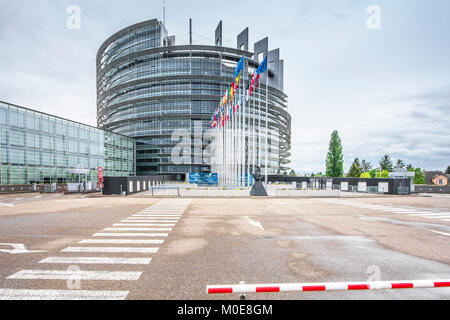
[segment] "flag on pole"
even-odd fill
[[[259,66],[256,72],[258,73],[256,74],[260,74],[266,72],[268,69],[268,59],[267,56]]]
[[[251,81],[250,89],[249,94],[250,97],[252,94],[255,83],[255,73],[253,73]]]
[[[240,74],[240,73],[244,68],[244,57],[242,56],[238,63],[235,73],[235,77],[233,78],[237,79]]]

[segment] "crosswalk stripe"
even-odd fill
[[[151,262],[151,258],[121,258],[99,257],[49,257],[38,262],[44,264],[117,264],[140,265],[146,265]]]
[[[170,223],[175,224],[179,221],[177,220],[139,220],[130,220],[126,219],[128,220],[122,220],[121,223]]]
[[[82,252],[87,253],[85,252],[92,253],[156,253],[158,250],[158,248],[151,248],[131,247],[69,247],[60,251],[63,252]]]
[[[86,290],[41,290],[19,289],[0,289],[0,300],[125,300],[130,291],[108,291]]]
[[[86,239],[81,241],[80,240],[79,244],[163,244],[165,240],[146,240],[140,239],[136,240],[130,239]]]
[[[92,236],[96,237],[168,237],[168,233],[97,233]]]
[[[8,277],[7,279],[41,280],[101,280],[128,281],[135,281],[139,279],[142,273],[143,272],[127,272],[105,271],[81,271],[59,270],[22,270],[13,275]]]
[[[122,227],[125,226],[144,227],[173,227],[176,225],[174,224],[170,224],[146,223],[117,223],[112,226]]]
[[[129,221],[134,220],[154,220],[171,221],[178,221],[181,219],[177,217],[176,218],[170,217],[156,217],[148,216],[146,217],[131,217],[124,219]]]
[[[137,215],[133,215],[133,217],[153,217],[166,218],[170,217],[171,218],[180,218],[183,216],[179,215],[157,215],[141,214],[135,214]]]
[[[450,215],[446,214],[448,215],[432,215],[424,216],[421,218],[432,219],[441,219],[450,218]]]
[[[123,227],[125,228],[119,227],[109,227],[111,228],[106,228],[102,231],[168,231],[168,232],[172,231],[172,228],[146,228],[142,227],[142,228],[137,227],[133,228],[129,228]]]
[[[411,216],[420,216],[427,217],[425,216],[432,217],[449,216],[450,214],[450,213],[433,213],[429,212],[431,213],[414,214],[411,214]]]

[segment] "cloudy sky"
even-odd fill
[[[280,48],[282,57],[285,61],[285,90],[289,97],[289,109],[292,116],[292,166],[299,172],[324,171],[329,139],[333,130],[338,130],[343,142],[346,170],[356,156],[376,164],[383,154],[389,154],[395,160],[399,158],[418,167],[443,170],[450,162],[450,0],[296,0],[279,2],[258,0],[221,1],[207,0],[166,0],[166,22],[169,33],[177,36],[177,44],[186,44],[188,40],[188,18],[193,17],[194,44],[213,44],[215,27],[221,19],[224,25],[224,45],[235,47],[235,36],[247,26],[250,30],[250,44],[268,36],[270,49]],[[154,18],[162,19],[162,0],[136,0],[120,1],[92,0],[0,0],[0,100],[28,107],[96,126],[95,56],[104,39],[128,25]],[[77,5],[81,10],[81,29],[72,31],[67,28],[67,7]],[[368,29],[367,22],[371,15],[366,12],[370,5],[379,6],[381,29]]]

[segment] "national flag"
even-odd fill
[[[239,74],[236,79],[235,85],[235,89],[238,87],[240,78],[240,74]]]
[[[233,78],[237,79],[240,74],[240,73],[244,68],[244,57],[242,56],[238,63],[235,73],[235,77]]]
[[[252,93],[254,87],[255,81],[255,73],[253,73],[250,87],[249,95],[250,95],[251,97]]]

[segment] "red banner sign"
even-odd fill
[[[99,189],[104,189],[104,185],[103,172],[103,168],[101,167],[99,167],[97,171],[98,171],[98,181]]]

